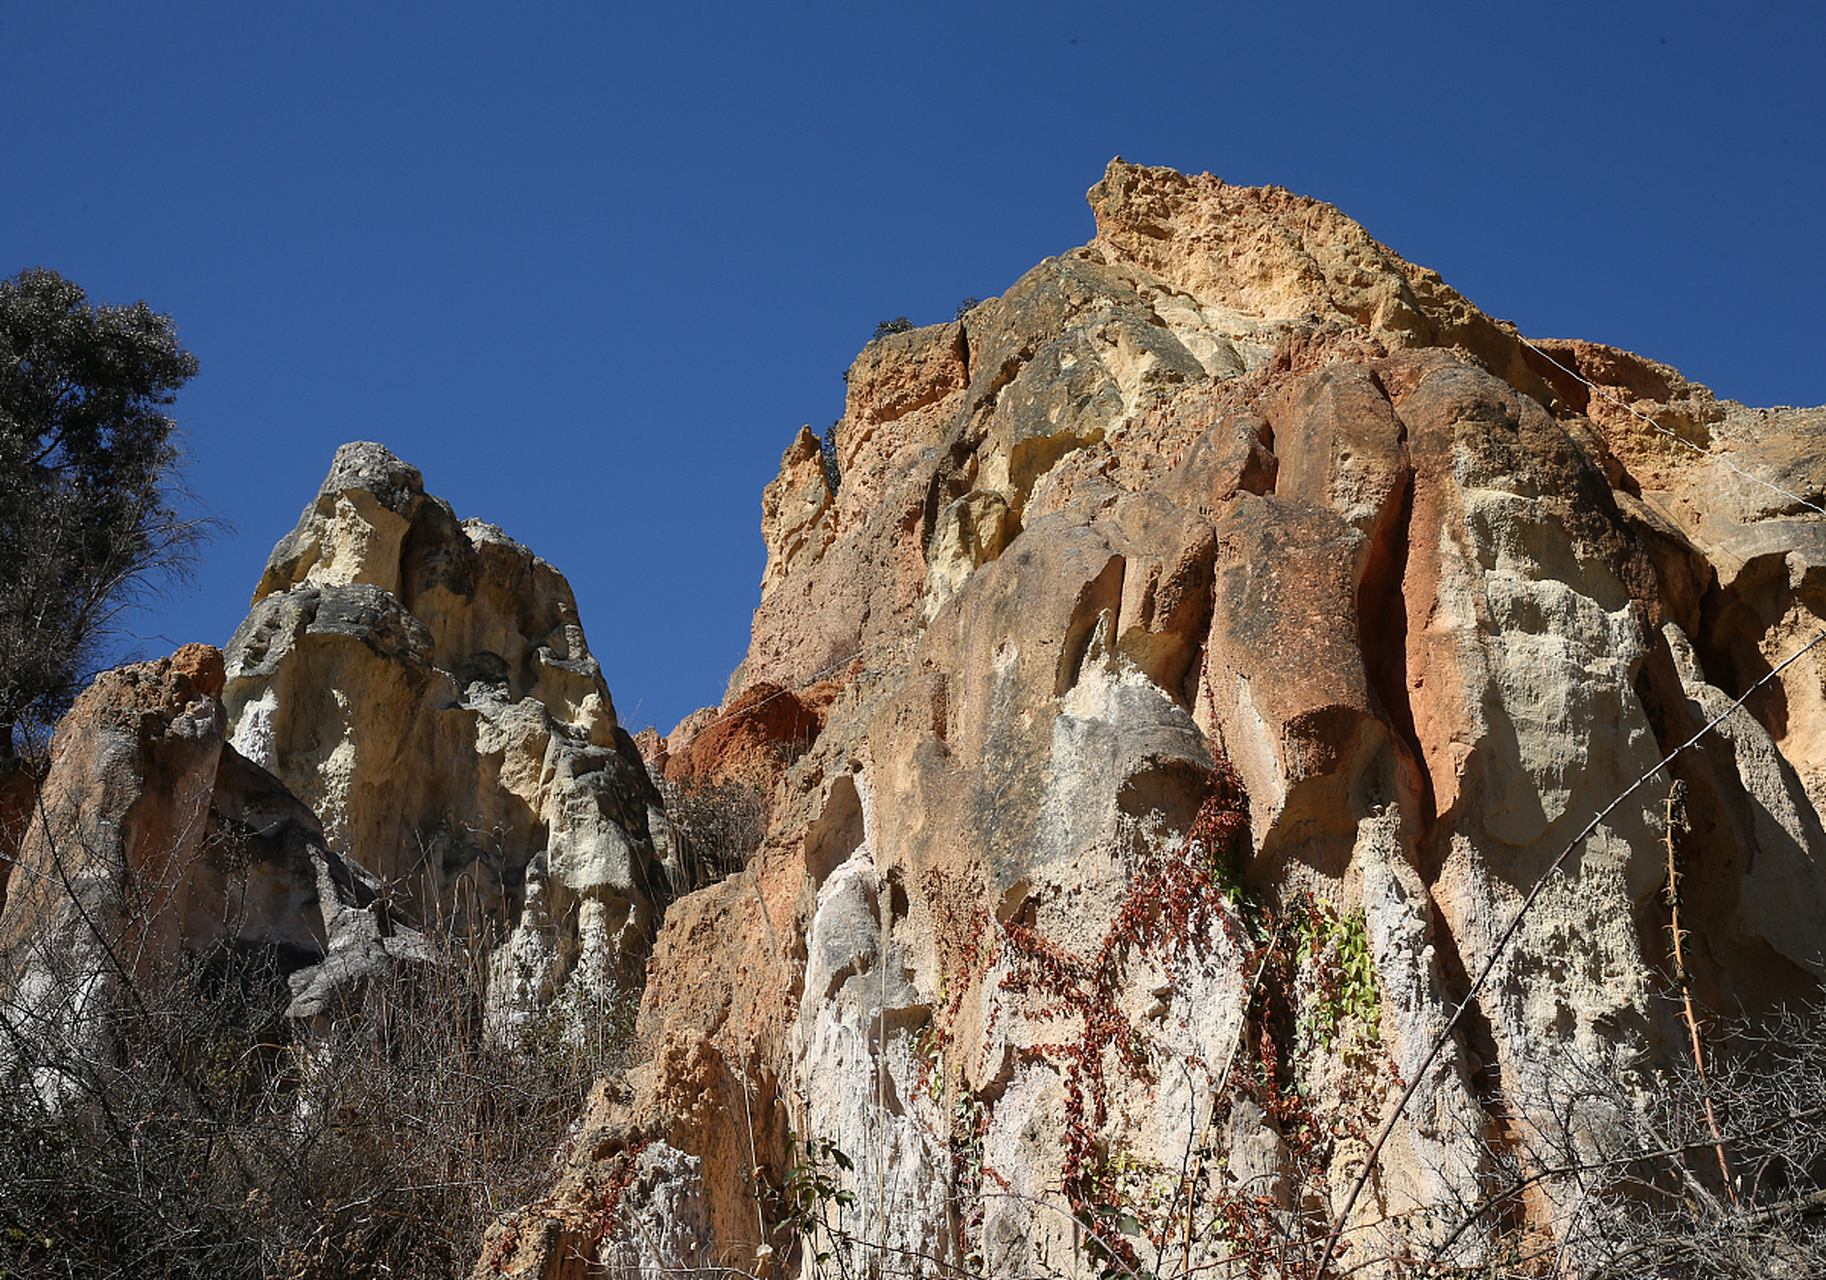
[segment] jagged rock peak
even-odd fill
[[[345,521],[360,514],[368,530],[401,532],[425,497],[421,473],[376,442],[351,442],[340,447],[314,501],[306,508],[294,530],[274,548],[253,597],[255,602],[274,592],[284,590],[309,579],[321,584],[361,581],[363,574],[385,578],[396,568],[386,551],[398,552],[397,543],[371,547],[366,540],[351,547],[329,537],[340,514]],[[393,583],[382,580],[377,584],[392,590]],[[378,517],[382,511],[402,523]]]
[[[562,574],[496,526],[475,518],[459,521],[447,502],[424,491],[421,473],[378,443],[356,441],[338,448],[325,481],[292,532],[275,545],[254,596],[255,610],[272,595],[306,587],[372,586],[394,598],[424,630],[425,661],[466,685],[475,679],[506,684],[512,697],[534,696],[586,728],[599,741],[612,741],[615,723],[611,700],[586,642],[571,589]]]
[[[1209,319],[1227,313],[1284,333],[1295,326],[1329,321],[1359,327],[1388,347],[1457,346],[1529,395],[1544,391],[1542,383],[1528,368],[1514,327],[1485,315],[1431,270],[1408,262],[1332,205],[1276,187],[1236,187],[1208,174],[1187,176],[1168,168],[1132,165],[1116,158],[1086,195],[1096,216],[1097,236],[1086,249],[1112,263],[1139,267],[1196,299]]]
[[[235,746],[282,777],[321,817],[330,842],[397,889],[418,918],[504,936],[497,987],[525,1005],[571,986],[637,985],[646,942],[676,871],[662,807],[630,738],[618,726],[608,688],[587,643],[569,584],[554,567],[482,519],[459,521],[447,502],[425,492],[420,472],[377,443],[357,442],[340,447],[320,491],[269,559],[250,613],[228,647],[226,699]]]

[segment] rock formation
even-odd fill
[[[202,646],[101,676],[58,729],[47,776],[7,783],[0,833],[16,860],[0,908],[0,1066],[52,1103],[126,1064],[108,1012],[171,956],[241,980],[257,1009],[300,1030],[363,1027],[343,998],[381,968],[427,957],[433,929],[486,944],[488,1009],[456,1018],[462,1052],[539,1054],[528,1013],[555,1006],[541,1033],[588,1030],[609,993],[643,986],[637,1061],[598,1083],[547,1194],[495,1221],[476,1273],[559,1279],[726,1268],[753,1275],[889,1275],[1313,1274],[1335,1215],[1352,1275],[1490,1264],[1520,1240],[1580,1253],[1579,1217],[1610,1201],[1566,1169],[1603,1163],[1658,1122],[1658,1097],[1692,1073],[1721,1012],[1818,1001],[1826,958],[1826,603],[1826,410],[1745,409],[1645,358],[1581,340],[1526,340],[1324,203],[1115,161],[1089,195],[1098,235],[950,323],[876,339],[851,366],[832,489],[816,436],[802,430],[761,500],[767,562],[749,650],[724,699],[640,750],[620,727],[564,578],[525,548],[426,493],[418,472],[376,444],[349,444],[267,569],[227,654]],[[1671,1199],[1716,1210],[1744,1188],[1687,1161]],[[761,838],[712,851],[691,842],[747,823]]]
[[[1821,411],[1745,410],[1638,356],[1585,342],[1528,342],[1316,200],[1116,161],[1089,194],[1099,233],[954,322],[877,339],[856,359],[835,440],[842,485],[827,488],[814,435],[801,431],[761,503],[768,562],[750,648],[722,712],[696,718],[665,744],[679,760],[773,696],[817,697],[809,748],[776,754],[768,839],[748,869],[672,904],[654,952],[641,1015],[652,1058],[600,1097],[559,1190],[500,1224],[479,1274],[582,1276],[613,1263],[810,1270],[809,1250],[838,1249],[850,1274],[1087,1274],[1208,1265],[1276,1230],[1312,1255],[1404,1083],[1418,1087],[1349,1222],[1361,1258],[1387,1234],[1474,1261],[1511,1222],[1470,1219],[1499,1157],[1537,1139],[1590,1144],[1645,1103],[1687,1052],[1667,950],[1669,858],[1678,864],[1690,981],[1712,1011],[1814,996],[1823,975],[1826,645],[1807,653],[1685,754],[1658,763],[1814,636],[1826,615]],[[1427,1051],[1486,964],[1495,968],[1444,1054],[1421,1072]],[[1547,1179],[1520,1214],[1551,1234],[1568,1202]],[[1574,850],[1505,947],[1504,931],[1556,856]],[[603,1231],[623,1211],[669,1230]],[[1616,1082],[1613,1092],[1570,1090],[1584,1075]]]
[[[420,954],[412,931],[396,927],[376,900],[376,883],[361,868],[326,847],[318,819],[275,778],[226,743],[222,653],[193,644],[169,658],[105,672],[77,701],[53,739],[50,768],[23,836],[0,928],[1,1062],[26,1069],[47,1100],[73,1088],[68,1069],[118,1047],[103,1025],[122,989],[135,986],[145,998],[175,957],[190,956],[197,964],[231,964],[240,980],[258,987],[268,1013],[307,1020],[325,1012],[336,992],[377,967]]]
[[[341,448],[320,494],[272,556],[249,616],[226,651],[192,644],[168,659],[102,673],[58,726],[46,775],[14,770],[0,794],[0,835],[10,872],[0,913],[0,1058],[5,1271],[26,1274],[86,1267],[137,1274],[444,1275],[471,1261],[496,1200],[541,1183],[594,1072],[619,1059],[659,915],[671,893],[691,887],[655,787],[616,717],[563,577],[525,548],[424,493],[419,473],[376,444]],[[658,1238],[683,1240],[691,1220],[666,1207]],[[675,1181],[680,1167],[660,1162],[650,1176]]]
[[[669,883],[670,835],[657,794],[615,712],[563,575],[489,523],[457,519],[448,504],[424,492],[420,473],[375,443],[341,447],[317,496],[269,559],[250,613],[227,648],[225,701],[237,749],[278,776],[321,817],[329,844],[376,875],[397,911],[420,926],[474,931],[495,943],[490,1003],[498,1019],[566,995],[597,998],[614,988],[636,986]]]
[[[565,580],[545,562],[480,520],[459,524],[447,504],[424,493],[419,473],[376,444],[341,448],[317,498],[272,555],[249,615],[225,653],[193,644],[167,660],[104,672],[59,725],[47,778],[9,777],[5,818],[12,873],[0,918],[0,1015],[5,1063],[83,1061],[102,1043],[113,1000],[179,971],[185,959],[239,973],[262,1018],[336,1018],[377,969],[431,956],[423,931],[480,940],[490,960],[488,1021],[499,1035],[554,1001],[575,1022],[639,986],[657,917],[672,891],[689,887],[655,788],[615,714]],[[38,1083],[52,1097],[63,1085],[49,1076]]]

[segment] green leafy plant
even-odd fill
[[[1359,1038],[1374,1037],[1380,1012],[1380,989],[1370,951],[1366,919],[1362,910],[1342,914],[1329,904],[1302,893],[1287,908],[1298,958],[1312,983],[1310,997],[1302,1002],[1299,1043],[1302,1051],[1333,1049],[1341,1028],[1351,1024]]]
[[[121,611],[135,600],[187,576],[196,550],[221,522],[183,515],[183,455],[176,420],[167,410],[197,369],[197,360],[180,345],[174,323],[142,302],[124,306],[93,305],[81,288],[52,271],[37,267],[0,281],[0,764],[12,759],[16,730],[42,735],[69,704],[100,648],[121,630]]]
[[[853,1203],[855,1194],[839,1185],[839,1174],[854,1170],[853,1160],[830,1140],[808,1138],[789,1132],[785,1144],[785,1170],[779,1190],[763,1194],[791,1242],[807,1250],[814,1265],[821,1268],[836,1256],[842,1265],[839,1248],[849,1237],[830,1223],[830,1208],[844,1209]],[[824,1248],[817,1246],[821,1234]]]
[[[1178,1177],[1159,1162],[1140,1159],[1129,1150],[1118,1148],[1104,1160],[1090,1184],[1088,1215],[1097,1228],[1086,1237],[1086,1251],[1105,1280],[1124,1277],[1154,1280],[1155,1272],[1142,1264],[1134,1250],[1126,1258],[1117,1240],[1146,1241],[1155,1257],[1165,1250],[1179,1184]]]

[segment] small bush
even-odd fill
[[[841,483],[841,475],[837,460],[836,441],[836,430],[843,420],[840,416],[822,434],[820,442],[821,457],[825,481],[829,490],[833,495],[837,492]]]

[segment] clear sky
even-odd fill
[[[821,429],[843,410],[840,374],[883,318],[936,322],[1094,232],[1083,195],[1112,156],[1286,188],[1335,203],[1389,245],[1533,336],[1587,336],[1666,360],[1725,396],[1757,404],[1826,402],[1821,357],[1826,177],[1826,6],[1815,3],[1350,4],[798,3],[769,4],[0,3],[0,274],[51,266],[109,303],[143,299],[172,315],[202,371],[179,400],[201,502],[238,528],[210,547],[194,588],[136,620],[148,657],[186,640],[228,641],[273,543],[291,528],[344,440],[378,439],[423,471],[428,489],[526,543],[568,575],[625,724],[662,727],[721,697],[758,597],[760,492],[801,423]]]

